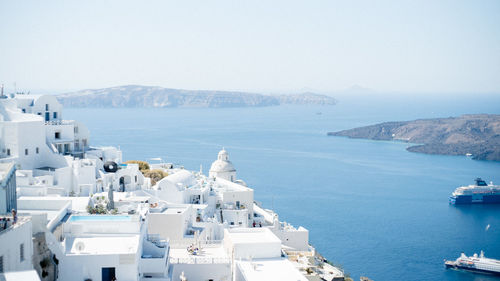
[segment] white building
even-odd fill
[[[284,222],[280,222],[276,213],[261,207],[254,200],[254,190],[236,178],[236,171],[226,150],[221,150],[212,165],[208,176],[164,163],[150,166],[162,170],[168,174],[153,187],[149,178],[145,178],[137,164],[122,164],[122,151],[114,147],[91,148],[88,142],[90,134],[85,126],[75,121],[62,119],[62,107],[53,96],[16,95],[8,98],[2,95],[0,99],[0,211],[6,214],[17,202],[19,221],[13,226],[9,224],[4,231],[0,220],[0,271],[23,271],[14,278],[31,275],[33,267],[40,275],[42,280],[77,280],[110,281],[114,279],[136,281],[173,281],[182,280],[199,281],[216,280],[239,281],[264,280],[305,280],[304,275],[297,268],[304,270],[311,267],[308,257],[314,257],[314,250],[308,243],[308,230],[302,227],[296,228]]]
[[[239,228],[235,229],[226,229],[224,237],[224,245],[229,254],[233,256],[234,269],[234,281],[275,281],[279,280],[288,281],[290,280],[303,281],[309,280],[301,273],[300,273],[288,259],[282,257],[281,244],[281,240],[276,236],[267,228]]]
[[[0,273],[16,271],[24,271],[33,269],[32,260],[33,253],[32,234],[32,223],[30,217],[18,216],[17,218],[17,222],[14,223],[12,217],[6,217],[10,220],[8,222],[4,221],[5,216],[0,216],[0,236]],[[3,225],[7,223],[6,227]]]
[[[221,178],[232,182],[236,181],[236,170],[233,165],[229,160],[229,156],[226,150],[222,149],[218,154],[218,156],[217,160],[212,163],[209,173],[209,177],[215,178]]]

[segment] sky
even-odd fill
[[[14,1],[0,0],[0,81],[7,88],[29,91],[65,91],[135,84],[190,89],[235,90],[272,93],[309,91],[332,92],[344,90],[354,85],[379,91],[426,94],[443,93],[500,93],[500,1],[467,0],[375,1],[206,1],[90,1]]]

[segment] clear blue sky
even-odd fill
[[[0,0],[0,82],[10,89],[15,81],[20,89],[66,90],[105,87],[127,84],[139,84],[191,89],[212,89],[278,92],[311,89],[327,92],[340,90],[356,85],[383,91],[422,92],[500,92],[500,1],[467,0],[437,1],[209,1],[16,1]]]

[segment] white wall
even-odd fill
[[[308,238],[308,234],[309,234],[308,230],[302,227],[297,228],[299,229],[271,229],[280,239],[284,245],[291,247],[299,251],[307,251],[309,247]]]
[[[229,255],[233,256],[236,259],[246,259],[253,258],[257,259],[262,258],[275,258],[281,256],[281,242],[268,228],[252,228],[244,229],[238,228],[236,229],[225,229],[223,242],[225,248]]]
[[[210,279],[217,281],[231,281],[231,268],[230,264],[226,264],[222,263],[223,264],[174,264],[170,265],[173,267],[172,281],[180,281],[179,277],[184,270],[184,274],[189,281],[206,281]]]
[[[59,270],[59,276],[58,280],[66,281],[67,280],[85,280],[86,278],[90,278],[94,281],[102,281],[102,268],[109,267],[115,267],[115,272],[117,280],[124,281],[134,281],[139,280],[139,271],[138,266],[140,257],[138,252],[137,254],[107,255],[66,255],[64,258],[60,259]]]
[[[29,270],[33,268],[32,263],[33,248],[32,241],[32,223],[30,218],[28,221],[18,222],[18,224],[6,230],[2,230],[0,233],[0,256],[3,256],[4,271],[18,271]],[[24,260],[20,261],[20,245],[24,243]]]
[[[162,237],[172,240],[180,240],[184,238],[184,233],[186,232],[187,224],[187,211],[185,210],[179,214],[157,213],[149,213],[148,218],[148,233],[153,234],[158,234]]]

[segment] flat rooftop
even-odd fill
[[[264,280],[283,281],[308,281],[308,279],[295,268],[291,262],[286,259],[280,259],[262,259],[250,261],[235,261],[236,266],[241,273],[244,277],[246,281],[260,281]]]
[[[227,229],[225,235],[228,235],[230,239],[233,244],[264,243],[280,243],[281,245],[281,240],[268,229],[266,228],[235,228],[231,229]]]
[[[1,228],[0,231],[0,235],[4,234],[13,229],[15,229],[22,226],[23,225],[27,222],[31,220],[31,217],[23,216],[18,215],[17,223],[13,224],[13,220],[12,216],[8,215],[0,215],[0,219],[6,218],[7,219],[8,217],[9,221],[8,220],[7,225],[6,229]],[[4,223],[2,220],[1,226],[3,226],[3,222]]]
[[[140,236],[138,235],[132,235],[128,236],[87,237],[66,238],[66,254],[83,255],[97,255],[120,254],[134,254],[138,251]]]

